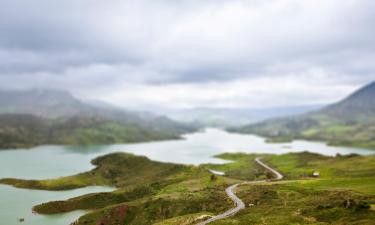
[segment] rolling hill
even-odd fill
[[[282,142],[297,139],[319,140],[328,142],[328,144],[335,145],[353,146],[371,148],[375,148],[375,81],[357,91],[338,103],[330,105],[320,110],[302,115],[298,116],[267,120],[260,123],[249,125],[229,130],[242,133],[251,133],[263,136],[268,137],[268,141]]]
[[[132,112],[113,106],[102,104],[101,106],[80,100],[69,93],[64,91],[33,89],[35,90],[17,91],[0,91],[0,148],[10,148],[31,147],[36,145],[49,144],[65,144],[74,145],[140,142],[156,140],[174,139],[178,138],[181,134],[194,131],[195,129],[185,124],[176,122],[168,118],[154,115],[150,113],[142,113]]]

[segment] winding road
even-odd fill
[[[270,172],[274,175],[274,178],[269,180],[249,181],[235,184],[230,186],[226,189],[226,193],[231,200],[235,203],[236,207],[229,210],[219,215],[217,215],[197,224],[198,225],[205,225],[209,223],[229,217],[234,215],[240,211],[241,210],[245,208],[245,204],[241,199],[237,197],[235,193],[235,189],[240,185],[247,184],[256,184],[263,183],[274,180],[279,180],[283,179],[283,175],[276,170],[267,165],[260,160],[262,159],[258,157],[254,161],[266,170]]]

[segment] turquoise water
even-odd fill
[[[62,200],[82,195],[87,193],[111,191],[113,190],[113,188],[105,187],[90,187],[69,191],[43,191],[35,190],[19,189],[4,185],[0,185],[0,225],[7,225],[23,224],[32,225],[67,225],[74,221],[84,214],[84,211],[77,211],[69,213],[47,216],[33,214],[31,209],[34,205],[53,200]],[[23,223],[18,222],[20,218],[26,219]]]
[[[374,154],[375,151],[357,148],[335,147],[328,146],[323,143],[304,141],[296,141],[286,144],[271,144],[265,143],[263,138],[252,135],[234,134],[216,129],[208,129],[203,132],[185,135],[183,140],[179,140],[133,144],[125,144],[98,146],[80,147],[58,146],[42,146],[27,150],[12,150],[0,151],[0,178],[8,177],[30,179],[42,179],[70,175],[89,170],[93,168],[89,161],[95,157],[113,152],[127,152],[147,156],[151,159],[159,161],[189,164],[214,163],[221,163],[226,162],[211,156],[225,152],[272,153],[279,154],[288,152],[309,151],[328,155],[357,153],[358,154]],[[18,220],[25,217],[25,221],[21,224],[34,225],[68,225],[85,212],[80,211],[50,216],[32,215],[31,210],[32,206],[46,201],[59,200],[94,192],[110,191],[113,189],[106,187],[91,187],[70,191],[38,191],[21,189],[0,185],[0,225],[13,225],[20,224]]]

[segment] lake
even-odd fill
[[[35,179],[55,178],[61,176],[71,175],[92,169],[90,160],[98,156],[114,152],[127,152],[146,156],[153,160],[197,165],[203,163],[224,163],[224,160],[213,158],[214,155],[226,152],[269,153],[280,154],[290,152],[308,151],[328,155],[357,153],[363,155],[374,154],[375,151],[366,149],[328,146],[322,142],[296,141],[289,143],[264,143],[265,139],[254,135],[236,134],[217,129],[207,129],[201,132],[184,135],[184,139],[133,144],[123,144],[81,147],[71,146],[40,146],[32,149],[8,150],[0,151],[0,178],[12,177],[12,178]],[[42,191],[19,189],[4,185],[0,185],[0,225],[11,225],[21,224],[34,225],[68,225],[85,212],[79,211],[49,216],[36,215],[32,214],[31,207],[37,204],[53,200],[60,200],[88,193],[108,191],[113,191],[111,187],[90,187],[69,191]],[[21,223],[17,220],[24,218],[25,222]]]

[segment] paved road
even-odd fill
[[[254,160],[261,166],[270,172],[275,175],[275,178],[271,179],[274,180],[280,180],[284,178],[284,176],[276,170],[267,165],[260,160],[261,158],[259,157]]]
[[[234,215],[240,211],[241,210],[245,208],[245,204],[244,203],[241,199],[237,197],[235,193],[235,189],[240,185],[245,184],[255,184],[264,183],[269,181],[271,180],[262,180],[258,181],[249,181],[241,183],[238,183],[230,186],[226,189],[226,193],[231,200],[235,203],[236,207],[229,210],[219,215],[213,217],[197,224],[198,225],[205,225],[209,223],[229,217]],[[283,179],[283,175],[274,169],[262,162],[260,158],[256,158],[255,161],[261,166],[265,169],[272,173],[274,176],[273,180],[279,180]]]

